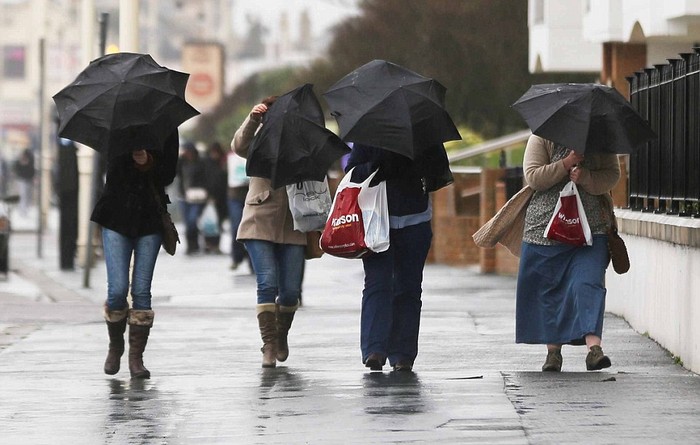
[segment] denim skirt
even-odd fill
[[[605,272],[608,262],[607,235],[593,235],[593,246],[578,247],[564,244],[549,246],[538,245],[523,242],[520,260],[516,298],[516,343],[541,344],[560,344],[583,345],[587,334],[602,335],[606,291],[605,286]]]

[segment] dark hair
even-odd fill
[[[262,101],[263,104],[269,107],[275,102],[278,97],[279,96],[269,96],[265,98]]]

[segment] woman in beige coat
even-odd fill
[[[242,219],[237,234],[237,240],[243,242],[250,256],[257,281],[257,302],[256,311],[263,344],[262,350],[263,354],[262,366],[266,368],[275,367],[277,361],[285,361],[289,353],[287,336],[300,300],[306,238],[305,234],[294,229],[285,186],[273,190],[269,179],[260,177],[251,177],[243,211]],[[262,123],[263,116],[274,101],[274,98],[269,98],[254,106],[250,114],[236,132],[231,144],[232,149],[241,157],[247,158],[251,141]]]

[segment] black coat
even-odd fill
[[[106,183],[102,194],[92,213],[91,220],[109,229],[131,238],[162,232],[162,225],[158,206],[150,183],[154,183],[163,203],[169,203],[169,199],[165,193],[165,187],[173,182],[175,178],[179,144],[177,131],[165,143],[162,151],[148,151],[153,157],[153,165],[146,171],[139,171],[130,155],[119,156],[112,159],[107,163]]]

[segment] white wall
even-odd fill
[[[533,14],[534,0],[529,0],[529,26],[530,30],[529,49],[529,70],[533,72],[537,71],[539,62],[543,71],[600,71],[602,62],[602,48],[598,43],[587,42],[583,39],[582,24],[584,9],[584,0],[544,0],[544,21],[540,23],[535,23]]]
[[[607,275],[607,311],[617,314],[625,318],[637,332],[647,334],[675,356],[680,357],[685,367],[700,374],[700,249],[644,237],[622,234],[629,252],[631,263],[630,271],[623,275],[617,275],[610,268]]]

